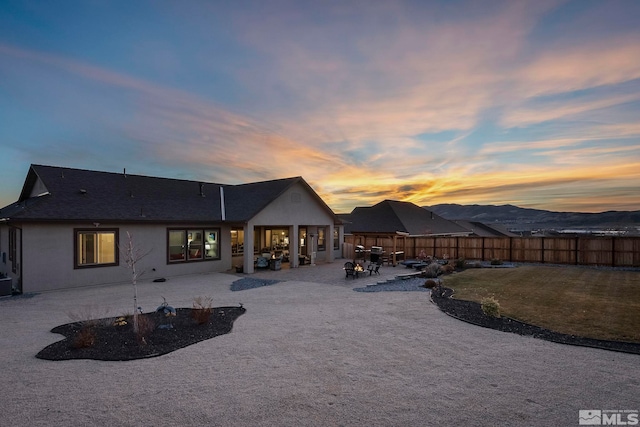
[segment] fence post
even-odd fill
[[[611,243],[612,246],[611,251],[611,266],[614,267],[616,266],[616,258],[615,244],[616,240],[615,236],[612,236]]]
[[[514,262],[512,261],[513,257],[512,252],[512,248],[513,238],[511,237],[509,237],[509,262]]]

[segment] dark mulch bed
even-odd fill
[[[484,314],[479,303],[470,301],[459,300],[451,298],[454,290],[444,287],[444,296],[438,296],[436,292],[432,292],[431,299],[443,312],[460,320],[480,326],[505,332],[509,332],[542,339],[558,343],[597,348],[628,353],[640,354],[640,344],[627,342],[598,340],[560,333],[518,321],[507,317],[495,318]]]
[[[192,318],[193,308],[176,308],[176,316],[167,317],[163,312],[146,313],[139,315],[140,332],[147,325],[146,332],[137,337],[133,330],[133,319],[121,326],[115,325],[116,318],[101,319],[89,322],[75,322],[54,327],[51,331],[65,336],[64,340],[51,344],[38,353],[35,357],[48,360],[91,359],[109,361],[123,361],[154,357],[166,354],[181,348],[230,332],[234,321],[245,312],[245,308],[241,307],[223,307],[213,308],[211,315],[205,323],[199,324]],[[78,348],[78,342],[93,343],[85,347]]]

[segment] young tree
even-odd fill
[[[135,244],[132,234],[127,230],[127,241],[124,246],[125,247],[120,246],[120,250],[126,267],[131,270],[131,279],[134,291],[133,300],[134,306],[134,312],[133,317],[134,321],[133,325],[134,331],[137,335],[139,329],[138,320],[137,286],[137,280],[144,272],[144,270],[140,270],[138,263],[151,252],[150,250],[145,252],[142,248]]]

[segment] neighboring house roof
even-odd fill
[[[345,233],[377,233],[392,234],[397,232],[406,233],[410,235],[466,235],[471,234],[468,230],[431,212],[412,203],[389,200],[385,200],[371,207],[357,207],[350,214],[341,216],[345,222]]]
[[[475,236],[484,237],[518,237],[518,235],[513,233],[509,231],[503,226],[499,224],[491,225],[493,224],[487,224],[480,222],[474,221],[458,220],[454,220],[455,223],[471,231]]]
[[[292,185],[299,182],[306,186],[316,197],[320,199],[310,186],[300,177],[234,186],[194,181],[95,171],[39,165],[31,165],[18,201],[0,210],[0,217],[26,221],[64,221],[81,220],[131,222],[217,222],[222,220],[220,187],[224,189],[226,221],[245,221],[251,218]],[[333,215],[332,211],[322,202],[323,206]]]

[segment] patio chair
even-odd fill
[[[369,270],[370,275],[375,274],[380,275],[379,268],[380,270],[381,262],[376,262],[375,264],[371,263],[368,267],[368,272]]]
[[[346,278],[348,278],[350,276],[355,279],[356,277],[355,271],[355,267],[354,263],[350,262],[346,262],[344,265],[344,269],[346,274]]]
[[[264,269],[269,268],[269,258],[263,257],[258,257],[256,263],[256,268],[260,268]]]

